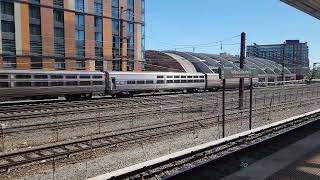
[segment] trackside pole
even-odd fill
[[[226,81],[223,77],[223,84],[222,99],[222,136],[224,139],[225,135],[225,87]]]
[[[240,53],[240,70],[244,70],[244,68],[245,62],[244,64],[245,58],[246,41],[246,33],[242,32],[244,33],[241,33],[241,45],[240,50],[241,48]],[[244,79],[242,76],[239,81],[239,109],[242,110],[243,108],[244,86]]]
[[[249,128],[251,131],[252,127],[252,111],[253,97],[253,78],[250,78],[250,108],[249,123]]]

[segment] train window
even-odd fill
[[[68,81],[67,83],[66,81],[66,86],[77,86],[78,85],[77,81]]]
[[[127,84],[136,84],[136,81],[127,81]]]
[[[0,75],[0,79],[8,79],[9,76],[7,75]]]
[[[188,83],[193,83],[193,80],[188,80]]]
[[[103,79],[103,76],[93,76],[93,79]]]
[[[51,82],[51,86],[64,86],[64,83],[62,82]]]
[[[186,78],[186,76],[181,76],[181,78]]]
[[[103,81],[93,81],[93,85],[103,85]]]
[[[90,76],[80,76],[80,79],[90,79],[92,77]]]
[[[0,88],[5,88],[9,87],[9,83],[7,82],[0,82]]]
[[[188,78],[192,78],[192,76],[188,76]]]
[[[31,87],[31,82],[16,82],[15,85],[17,87]]]
[[[34,75],[34,78],[37,79],[48,79],[48,75]]]
[[[50,75],[51,79],[63,79],[63,75],[51,75],[51,77]]]
[[[80,81],[80,86],[91,86],[91,82],[89,81]]]
[[[157,80],[157,84],[164,84],[166,82],[163,80]]]
[[[167,80],[168,85],[169,84],[171,84],[175,81],[171,80]]]
[[[202,79],[201,81],[200,79],[200,83],[204,83],[206,81]]]
[[[77,79],[77,75],[68,75],[67,74],[66,79]]]
[[[204,76],[200,76],[200,78],[206,78]]]
[[[174,78],[180,78],[180,76],[174,76]]]
[[[187,83],[187,80],[181,80],[181,83]]]
[[[181,81],[179,80],[174,80],[174,83],[181,83]]]
[[[167,78],[173,78],[173,76],[167,76]]]
[[[145,81],[143,81],[139,80],[138,82],[137,80],[137,84],[145,84]]]
[[[158,79],[160,79],[164,78],[164,76],[157,76]]]
[[[48,86],[48,82],[34,82],[34,86],[37,87],[47,87]]]
[[[199,83],[201,81],[199,80],[194,80],[194,83]]]
[[[16,79],[31,79],[31,75],[16,75]]]
[[[154,81],[152,80],[148,80],[147,79],[146,84],[154,84]]]
[[[119,85],[125,85],[125,82],[123,81],[116,81],[116,84]]]
[[[193,76],[193,78],[199,78],[199,76]]]

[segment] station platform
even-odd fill
[[[225,180],[256,180],[260,179],[277,180],[279,179],[284,180],[298,180],[302,179],[313,180],[320,180],[320,130],[315,133],[310,135],[303,139],[281,150],[254,163],[249,166],[238,171],[222,179]]]

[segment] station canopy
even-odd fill
[[[280,0],[283,2],[300,10],[320,20],[320,0]]]
[[[226,54],[218,55],[214,54],[198,53],[187,52],[173,51],[146,51],[146,56],[147,64],[151,64],[157,62],[163,62],[162,66],[168,66],[169,71],[173,64],[172,61],[176,61],[175,67],[181,72],[194,73],[194,71],[201,73],[218,73],[220,68],[231,68],[236,70],[240,70],[240,61],[239,57]],[[269,75],[280,76],[282,73],[282,65],[279,64],[270,60],[260,58],[250,57],[246,57],[245,62],[245,69],[249,70],[254,69],[261,75]],[[286,68],[284,68],[284,73],[292,76],[292,73]],[[187,63],[194,66],[194,68],[185,68]],[[155,71],[155,69],[149,69],[147,65],[147,71]],[[166,68],[164,68],[158,69],[162,71]],[[166,63],[167,60],[171,63]],[[192,71],[189,70],[192,69]]]

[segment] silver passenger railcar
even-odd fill
[[[94,94],[105,94],[105,74],[100,72],[87,72],[65,71],[46,71],[24,70],[0,70],[0,93],[2,97],[24,97],[59,96],[64,95],[67,100],[80,100],[90,98]]]
[[[109,80],[108,93],[114,96],[131,95],[138,93],[152,91],[170,91],[178,90],[195,91],[206,88],[205,74],[176,73],[172,72],[109,72],[107,76]]]

